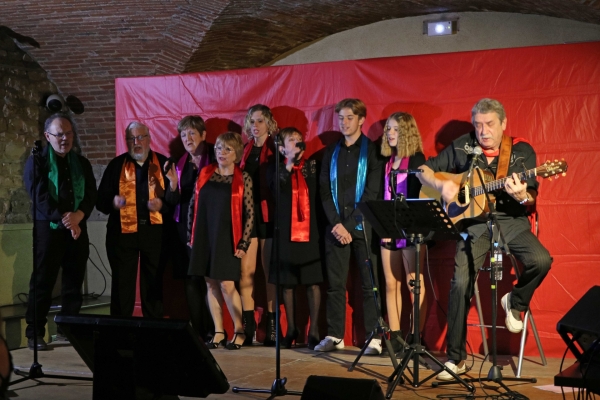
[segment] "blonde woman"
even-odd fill
[[[275,161],[274,154],[275,148],[272,136],[277,133],[278,127],[268,106],[256,104],[248,110],[244,123],[244,131],[249,140],[244,149],[240,167],[252,177],[255,206],[255,224],[248,251],[242,260],[242,274],[240,282],[240,290],[243,306],[243,316],[246,335],[245,345],[251,345],[256,326],[254,315],[254,276],[256,268],[259,245],[261,255],[260,259],[266,279],[267,303],[266,336],[263,345],[268,346],[274,346],[276,337],[275,326],[275,286],[269,283],[269,270],[273,232],[273,198],[268,185],[266,176],[269,164]]]
[[[397,112],[390,115],[385,124],[381,147],[381,154],[389,158],[385,166],[384,187],[384,199],[391,200],[401,193],[407,198],[418,198],[421,184],[416,176],[393,172],[399,170],[416,169],[425,162],[421,137],[414,117],[407,113]],[[392,339],[403,336],[400,330],[400,317],[402,309],[401,293],[402,269],[404,268],[405,277],[407,282],[415,279],[415,251],[413,247],[406,247],[406,240],[381,239],[381,255],[386,284],[386,298],[388,321],[390,327]],[[420,302],[420,331],[422,331],[425,321],[426,306],[425,285],[422,284]],[[400,351],[400,342],[392,340],[392,344],[395,352]],[[423,282],[422,272],[418,278]],[[397,184],[394,189],[392,181]],[[426,252],[421,252],[422,256]]]

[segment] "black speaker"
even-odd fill
[[[356,379],[310,375],[307,380],[302,393],[301,400],[346,400],[350,399],[355,400],[384,400],[384,393],[376,380],[372,379]]]
[[[205,344],[195,333],[187,321],[128,317],[115,317],[96,315],[82,315],[68,316],[58,314],[54,320],[93,373],[93,400],[138,399],[167,399],[179,395],[194,397],[206,397],[211,394],[223,394],[230,388],[227,379]]]
[[[600,351],[596,348],[600,334],[600,318],[598,318],[598,310],[600,310],[600,286],[594,286],[573,306],[557,324],[557,331],[580,363],[589,363],[592,356],[600,361]]]

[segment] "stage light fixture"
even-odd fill
[[[46,106],[49,111],[53,113],[63,111],[65,105],[65,101],[61,95],[57,94],[52,94],[47,98],[46,102]]]
[[[457,18],[452,20],[423,21],[423,34],[426,34],[428,36],[439,36],[452,35],[458,33],[458,22]]]

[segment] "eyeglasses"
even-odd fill
[[[134,143],[137,139],[138,142],[144,141],[149,135],[147,133],[146,135],[142,135],[136,136],[126,137],[126,142],[130,143]]]
[[[45,133],[52,136],[56,138],[65,138],[69,137],[73,135],[73,131],[61,132],[57,133],[53,133],[46,131]]]
[[[225,155],[228,154],[229,154],[234,151],[234,149],[230,147],[222,146],[216,146],[215,149],[215,151]]]

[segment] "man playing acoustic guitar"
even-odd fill
[[[503,135],[507,125],[506,114],[501,103],[496,100],[485,98],[476,103],[471,112],[475,132],[459,137],[437,155],[420,167],[423,171],[419,176],[422,184],[438,191],[446,204],[471,202],[460,222],[463,240],[457,241],[454,274],[451,284],[448,309],[447,352],[448,360],[446,366],[457,374],[466,373],[466,334],[467,316],[474,290],[474,281],[490,247],[489,229],[485,217],[485,195],[478,197],[460,195],[460,180],[447,178],[449,172],[457,174],[464,173],[463,182],[475,158],[474,167],[500,181],[500,185],[492,186],[494,191],[497,216],[504,238],[511,251],[525,267],[514,289],[502,297],[501,303],[506,313],[506,328],[516,334],[524,328],[520,313],[526,311],[534,292],[548,273],[552,260],[549,253],[532,232],[526,213],[526,206],[535,204],[538,184],[534,174],[522,173],[536,166],[536,155],[531,145],[521,139]],[[451,375],[444,371],[436,377],[440,380],[453,380]],[[479,208],[483,218],[472,218],[474,208]],[[472,177],[478,177],[478,171],[472,170]],[[474,156],[482,153],[481,157]]]

